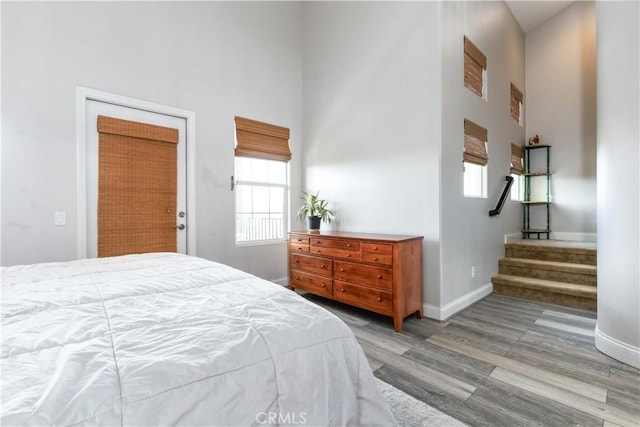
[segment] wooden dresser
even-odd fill
[[[322,231],[297,231],[289,233],[289,288],[303,290],[348,304],[393,317],[395,331],[401,331],[404,318],[413,313],[422,319],[423,301],[422,251],[423,237]]]

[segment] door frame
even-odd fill
[[[195,112],[115,94],[79,86],[76,89],[76,131],[77,177],[77,259],[83,259],[87,257],[87,190],[86,151],[87,138],[85,133],[86,127],[86,105],[88,101],[96,101],[181,118],[185,120],[186,133],[185,137],[186,149],[186,192],[187,214],[186,218],[187,234],[187,254],[196,256],[196,180],[195,166],[196,162],[195,149]]]

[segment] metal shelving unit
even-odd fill
[[[550,206],[551,202],[550,185],[551,178],[550,165],[550,152],[551,146],[547,145],[529,145],[523,147],[524,151],[524,199],[522,203],[523,207],[523,226],[522,230],[523,239],[528,239],[535,235],[539,239],[543,236],[549,239],[551,230],[550,227]],[[542,228],[531,228],[531,208],[541,206],[546,210],[546,227]],[[541,171],[534,168],[531,155],[533,150],[545,150],[546,158],[546,168]],[[538,199],[532,200],[532,180],[539,177],[544,181],[545,190],[544,195],[537,194]]]

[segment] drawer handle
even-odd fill
[[[374,261],[378,261],[378,258],[376,257],[373,258]]]
[[[379,273],[377,276],[378,279],[381,279],[382,277]]]
[[[377,300],[378,302],[382,302],[382,298],[380,297],[378,297]]]
[[[340,290],[341,292],[345,292],[344,288],[341,288]]]
[[[296,280],[299,281],[300,281],[300,277],[296,277]]]
[[[351,244],[349,243],[345,246],[350,247],[351,247]]]
[[[324,264],[323,264],[319,267],[323,269],[326,268]]]
[[[321,283],[321,287],[325,288],[326,287],[325,283]]]
[[[344,272],[345,271],[344,268],[340,268],[340,272]]]
[[[351,257],[351,254],[347,254],[347,257]]]
[[[316,241],[316,244],[319,245],[322,243],[320,241]]]
[[[378,247],[374,247],[373,250],[376,251],[378,250]]]
[[[318,249],[317,248],[316,253],[320,253],[320,250]]]
[[[304,249],[301,247],[296,248],[301,251]]]
[[[295,263],[299,263],[300,262],[297,258],[295,261]]]

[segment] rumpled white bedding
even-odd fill
[[[395,421],[375,383],[369,365],[349,328],[333,315],[280,286],[222,264],[180,254],[158,253],[2,268],[1,424],[6,425],[291,425],[322,426],[395,425]]]

